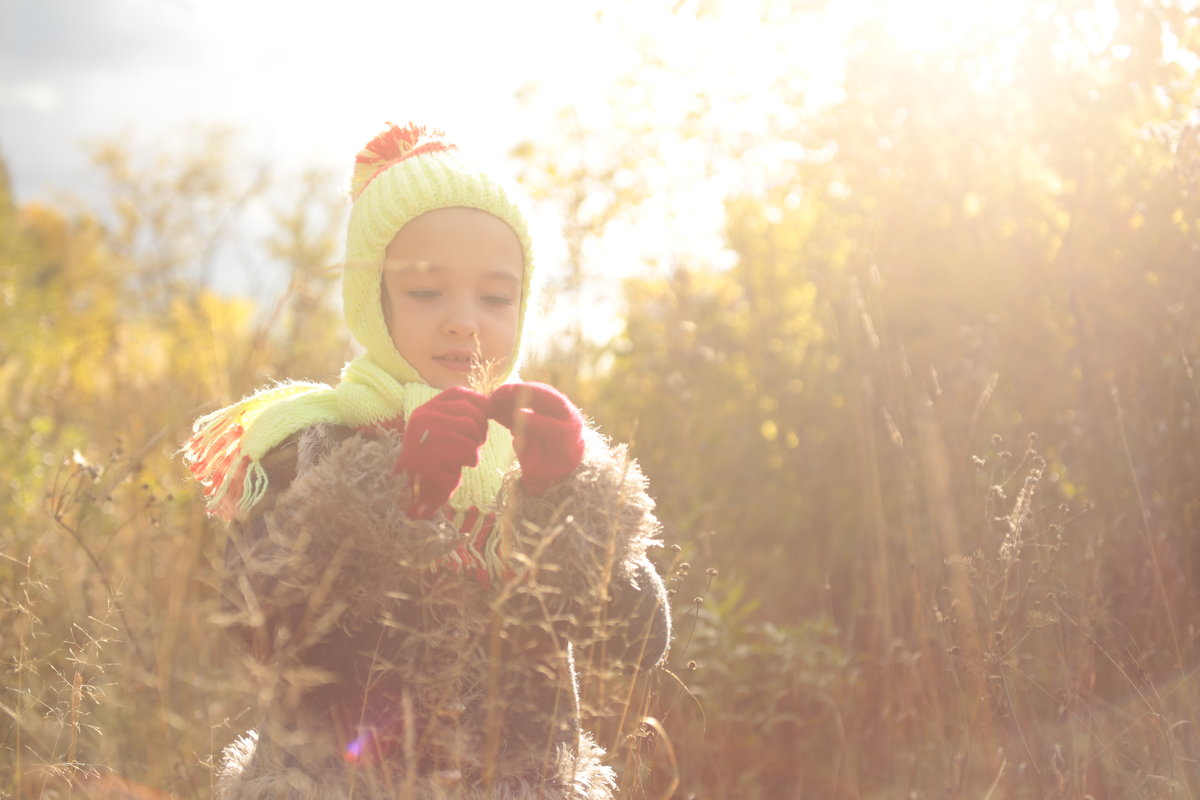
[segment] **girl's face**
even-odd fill
[[[402,357],[431,385],[439,389],[469,384],[473,367],[492,374],[503,372],[512,357],[519,327],[524,258],[518,235],[503,221],[487,212],[467,207],[450,207],[427,212],[406,224],[387,247],[383,266],[384,314],[393,343]]]

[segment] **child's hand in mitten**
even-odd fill
[[[542,383],[526,382],[502,385],[492,393],[490,415],[513,432],[515,449],[522,468],[522,479],[527,491],[536,496],[544,493],[550,486],[571,474],[582,460],[584,445],[582,433],[584,423],[582,413],[557,389]]]
[[[442,392],[416,409],[407,421],[403,438],[403,449],[395,467],[396,474],[407,472],[412,477],[413,499],[407,510],[409,517],[428,518],[444,505],[461,481],[462,468],[478,465],[479,451],[487,436],[489,400],[483,395],[457,385]]]

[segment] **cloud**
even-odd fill
[[[50,112],[59,106],[60,100],[58,93],[53,86],[44,82],[28,81],[21,83],[16,83],[9,85],[0,85],[0,110],[6,107],[27,108],[37,112]]]
[[[181,0],[5,0],[0,35],[0,154],[9,164],[17,197],[41,196],[66,190],[87,192],[87,157],[83,143],[103,137],[118,135],[135,124],[160,117],[164,93],[202,65],[206,48],[194,8]]]
[[[153,149],[166,147],[182,129],[217,126],[235,129],[245,150],[283,171],[312,163],[342,169],[368,135],[388,120],[419,119],[448,129],[481,158],[498,162],[521,134],[515,125],[521,110],[512,98],[517,87],[553,73],[552,65],[603,62],[588,47],[589,15],[557,0],[515,0],[505,5],[483,0],[449,0],[445,3],[363,0],[285,4],[270,0],[0,0],[0,155],[9,165],[18,199],[51,198],[65,190],[97,199],[86,145],[112,139]],[[590,87],[571,86],[586,95]]]
[[[98,71],[119,72],[169,61],[176,62],[198,54],[202,42],[193,34],[194,10],[181,1],[120,0],[12,0],[5,24],[0,27],[0,60],[5,74],[18,78],[56,81]]]

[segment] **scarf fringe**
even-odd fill
[[[514,578],[516,574],[510,563],[506,521],[496,512],[482,513],[477,507],[454,513],[454,522],[458,530],[465,535],[464,542],[440,560],[434,569],[445,569],[471,575],[482,587],[505,582]]]
[[[193,435],[180,450],[191,473],[200,484],[209,514],[227,522],[250,510],[266,493],[268,486],[267,474],[259,461],[270,447],[247,447],[248,431],[262,414],[299,399],[313,397],[323,392],[332,394],[332,389],[326,385],[303,382],[290,382],[269,387],[251,395],[236,403],[199,418],[193,425]]]

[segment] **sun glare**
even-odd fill
[[[987,29],[1000,31],[1014,28],[1027,13],[1033,0],[873,0],[860,10],[865,21],[876,23],[885,30],[900,48],[915,52],[936,53],[955,43],[966,32]]]

